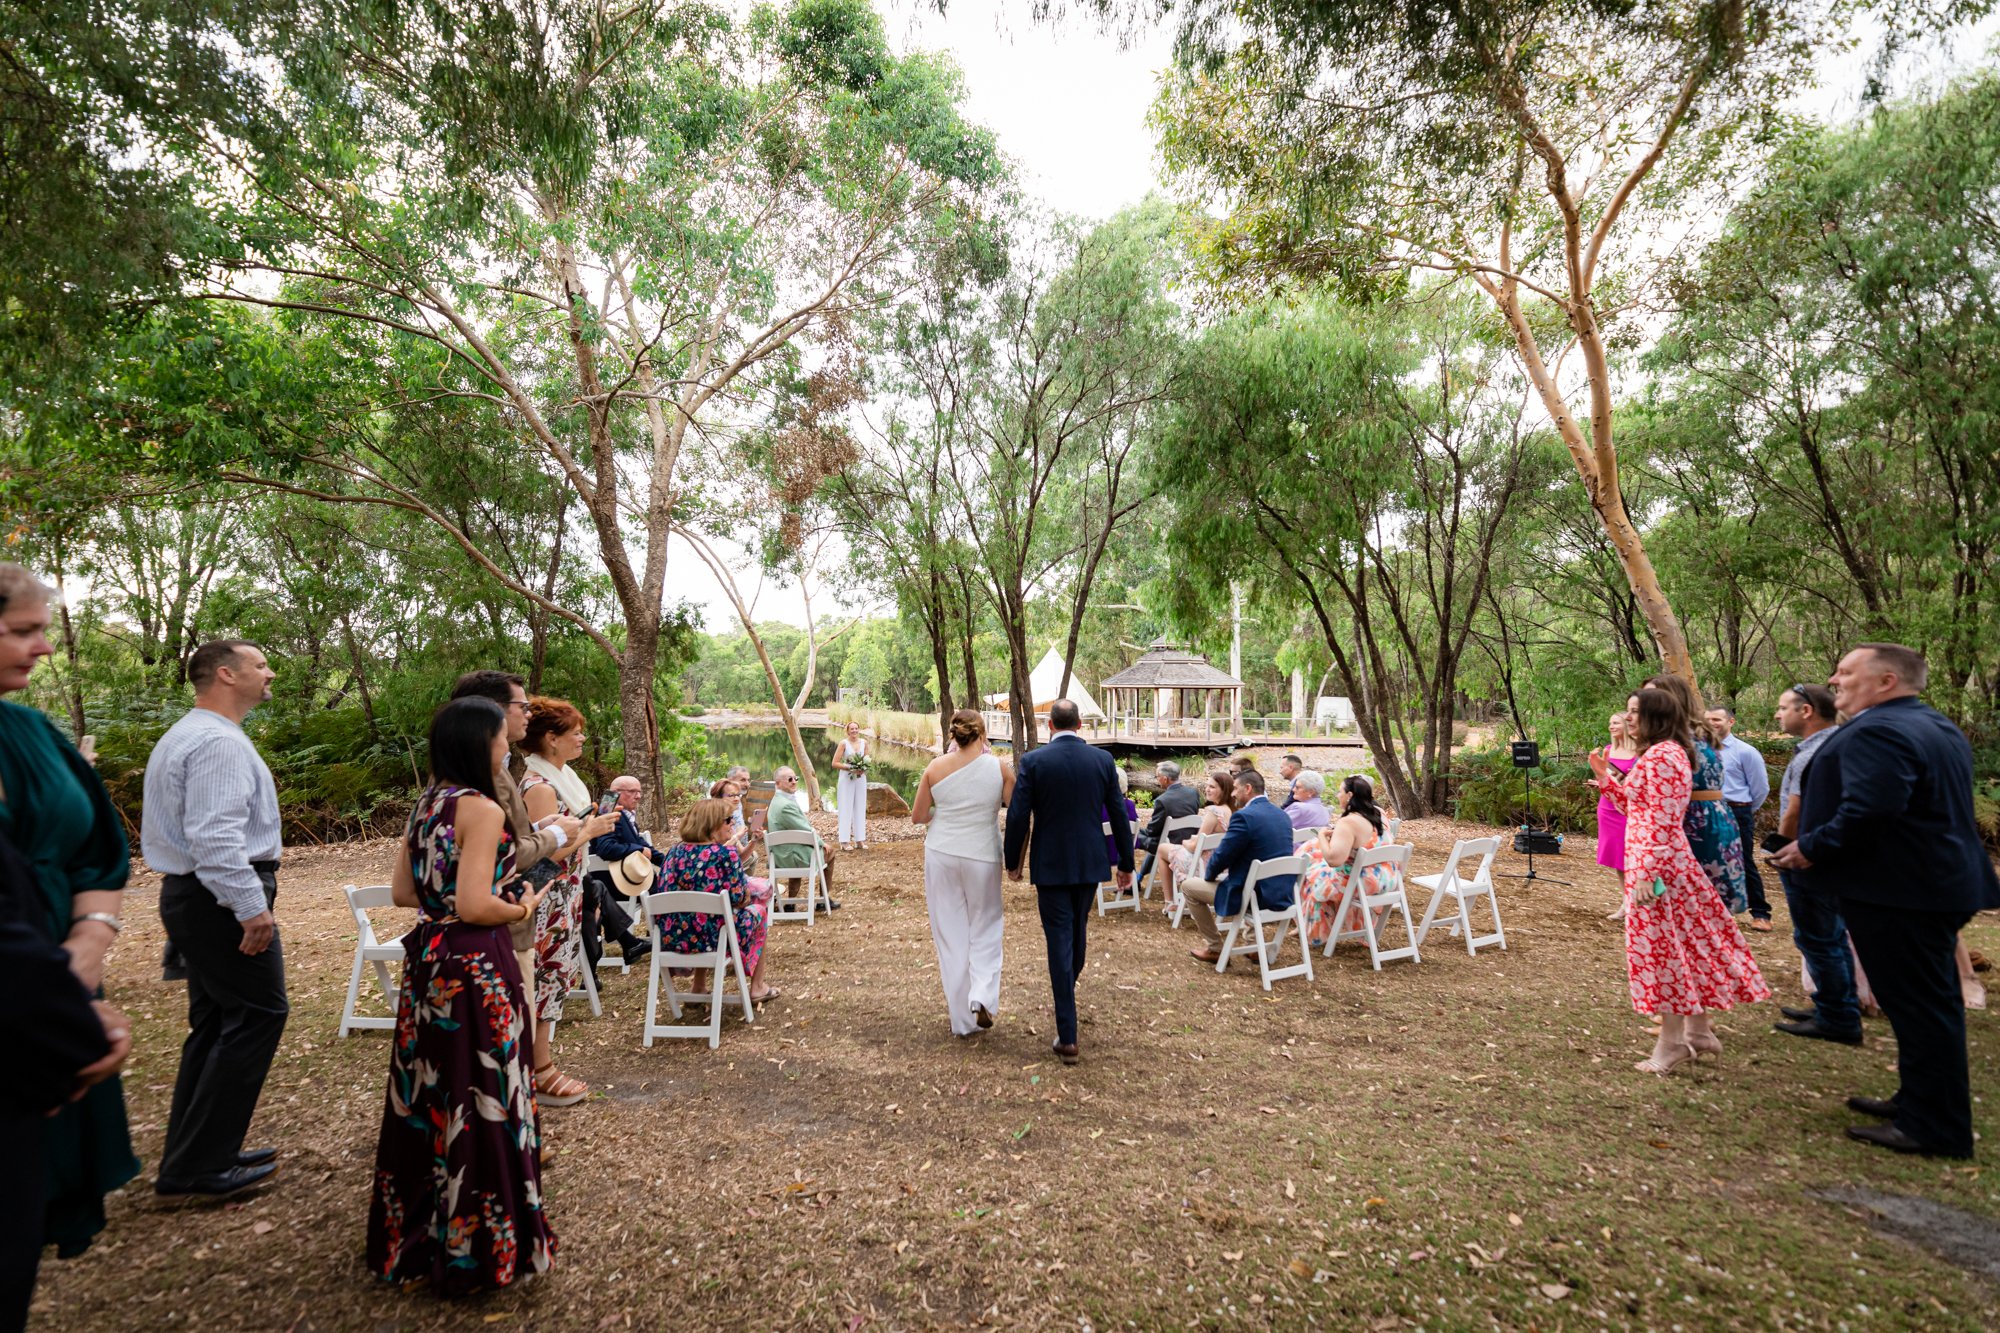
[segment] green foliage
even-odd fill
[[[1516,769],[1506,748],[1477,750],[1458,755],[1452,807],[1455,818],[1488,825],[1517,826],[1524,823],[1570,834],[1594,832],[1597,795],[1586,760],[1554,758],[1545,752],[1543,765],[1531,771],[1531,800],[1524,793],[1522,770]]]

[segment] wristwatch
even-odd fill
[[[72,921],[72,925],[87,921],[100,923],[109,927],[115,935],[122,932],[123,921],[114,914],[102,912],[91,912],[75,916]]]

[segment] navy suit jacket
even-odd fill
[[[1967,739],[1949,719],[1912,696],[1878,703],[1841,726],[1817,749],[1803,781],[1798,848],[1813,866],[1795,874],[1813,891],[1890,908],[1964,914],[2000,907],[2000,885],[1972,814],[1972,752]]]
[[[1054,739],[1021,757],[1005,826],[1005,862],[1010,871],[1019,867],[1026,846],[1030,881],[1039,886],[1099,885],[1110,879],[1111,866],[1102,826],[1108,815],[1120,869],[1128,872],[1134,869],[1132,828],[1111,756],[1070,733],[1059,733]]]
[[[1236,915],[1250,868],[1255,861],[1285,858],[1293,855],[1292,826],[1283,811],[1260,794],[1234,814],[1222,838],[1213,851],[1207,866],[1208,879],[1217,883],[1215,915],[1226,918]],[[1278,910],[1293,905],[1296,875],[1283,875],[1261,880],[1257,892],[1259,903],[1265,910]]]
[[[609,865],[622,861],[634,851],[644,852],[654,862],[656,869],[664,867],[664,852],[654,848],[643,839],[630,812],[621,810],[617,822],[610,831],[592,840],[589,851]]]
[[[1200,813],[1201,797],[1193,787],[1183,782],[1177,782],[1160,793],[1153,803],[1151,817],[1136,841],[1140,848],[1149,851],[1157,851],[1160,845],[1165,825],[1169,819],[1185,818]],[[1185,842],[1192,834],[1192,830],[1182,830],[1171,840],[1176,843]]]

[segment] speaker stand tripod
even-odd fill
[[[1535,868],[1534,831],[1530,824],[1523,824],[1522,829],[1527,835],[1527,851],[1528,867],[1525,873],[1498,873],[1495,878],[1519,878],[1525,881],[1568,886],[1573,886],[1573,882],[1550,877],[1540,876]],[[1531,786],[1531,769],[1523,766],[1524,794],[1524,812],[1532,819]]]

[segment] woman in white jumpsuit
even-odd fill
[[[838,822],[838,838],[841,850],[849,850],[854,843],[866,850],[866,818],[868,798],[868,780],[865,771],[849,767],[849,759],[868,755],[867,746],[856,723],[846,724],[846,736],[836,749],[832,765],[838,772],[836,799]]]
[[[958,747],[928,764],[917,789],[912,822],[927,825],[925,863],[926,894],[943,989],[953,1033],[963,1039],[991,1026],[997,1009],[1002,960],[1002,851],[998,815],[1011,797],[1015,774],[990,751],[980,714],[965,708],[952,715],[951,737]]]

